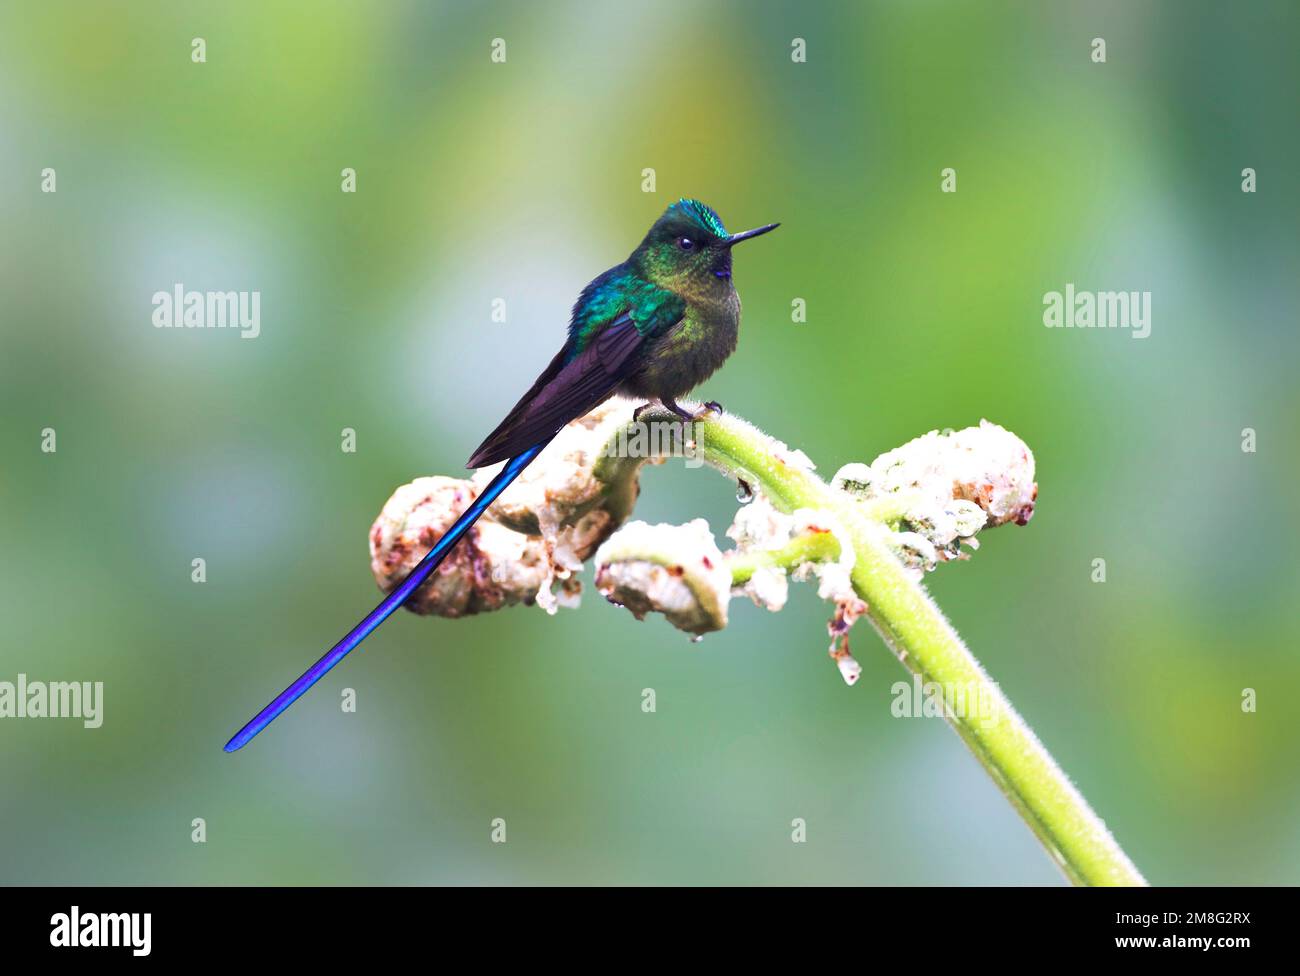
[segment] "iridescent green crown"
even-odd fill
[[[682,197],[674,207],[697,222],[711,233],[721,238],[725,238],[729,236],[719,216],[712,208],[700,201]]]

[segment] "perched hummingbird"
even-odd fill
[[[729,235],[715,211],[697,200],[682,199],[668,207],[627,260],[598,276],[583,290],[573,309],[566,343],[529,390],[469,459],[468,469],[506,461],[503,468],[396,588],[332,649],[252,719],[224,746],[226,752],[238,751],[356,647],[423,584],[472,525],[568,422],[584,415],[615,393],[657,402],[684,419],[693,420],[721,407],[712,401],[696,416],[675,402],[715,372],[736,348],[741,304],[732,280],[732,248],[738,243],[776,229],[776,223]]]

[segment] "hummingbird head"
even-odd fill
[[[630,259],[647,278],[670,290],[695,292],[720,286],[730,287],[732,268],[731,248],[738,242],[769,232],[780,225],[774,223],[735,235],[728,233],[716,212],[700,201],[684,198],[669,206],[651,228]]]

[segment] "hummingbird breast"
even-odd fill
[[[727,294],[714,301],[689,301],[682,319],[664,334],[649,352],[644,365],[621,384],[620,392],[629,397],[648,399],[675,399],[683,397],[714,373],[737,347],[741,303],[734,288],[727,288]]]

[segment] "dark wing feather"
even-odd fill
[[[585,349],[566,362],[567,349],[559,353],[526,394],[474,453],[467,464],[468,468],[482,467],[511,457],[553,435],[569,422],[584,415],[609,397],[622,380],[632,373],[641,360],[634,354],[650,339],[640,333],[629,315],[624,314],[615,319],[588,343]]]

